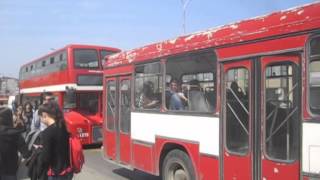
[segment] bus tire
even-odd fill
[[[162,164],[162,170],[161,172],[162,180],[195,180],[195,174],[192,162],[189,157],[184,151],[177,149],[170,151],[166,156]]]

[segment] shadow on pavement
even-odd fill
[[[120,168],[113,170],[113,173],[118,174],[118,175],[131,180],[160,180],[162,179],[158,176],[154,176],[143,172],[138,170],[130,170],[123,168]]]
[[[102,145],[103,144],[95,144],[91,145],[84,145],[83,148],[84,150],[89,149],[100,149]]]

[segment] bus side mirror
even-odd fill
[[[66,87],[66,89],[64,97],[64,107],[65,109],[69,109],[76,108],[76,90],[73,88]]]

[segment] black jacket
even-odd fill
[[[27,158],[30,154],[30,153],[27,148],[27,146],[21,134],[24,130],[5,126],[0,126],[0,175],[16,175],[16,172],[18,168],[18,152],[20,152],[24,158]]]
[[[51,168],[54,174],[59,174],[64,170],[69,167],[70,167],[69,144],[69,134],[66,129],[65,127],[60,127],[55,123],[46,128],[45,130],[41,132],[40,137],[40,141],[43,147],[41,148],[42,150],[40,154],[39,155],[40,162],[41,172],[47,172],[49,168]]]

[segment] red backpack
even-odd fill
[[[80,172],[85,161],[83,151],[82,145],[79,138],[75,136],[71,135],[70,134],[69,140],[70,158],[70,165],[74,173],[78,173]]]

